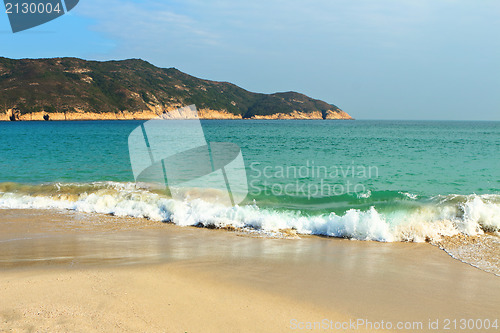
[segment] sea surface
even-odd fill
[[[231,142],[240,146],[245,164],[249,194],[244,201],[234,206],[215,203],[199,199],[174,200],[168,194],[135,183],[129,155],[128,135],[144,121],[0,122],[0,209],[45,209],[68,210],[145,218],[178,224],[241,229],[254,233],[271,234],[286,230],[299,234],[310,234],[387,242],[402,241],[437,241],[443,236],[457,235],[498,237],[500,229],[500,122],[409,121],[259,120],[204,120],[202,126],[207,142]]]

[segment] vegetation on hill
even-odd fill
[[[205,80],[188,75],[174,68],[162,69],[140,59],[99,62],[74,58],[28,59],[15,60],[0,57],[0,108],[17,109],[20,114],[25,114],[42,111],[47,113],[62,112],[92,112],[96,113],[111,112],[117,113],[122,111],[135,112],[153,109],[165,109],[194,104],[200,109],[223,111],[246,118],[271,115],[279,113],[289,114],[295,111],[305,113],[320,111],[325,117],[326,112],[341,112],[336,106],[293,92],[269,94],[252,93],[230,83]]]

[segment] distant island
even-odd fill
[[[143,60],[133,59],[118,61],[88,61],[76,58],[29,59],[17,60],[0,57],[0,120],[6,121],[31,120],[93,120],[116,119],[151,119],[166,114],[180,107],[193,104],[197,106],[200,118],[206,119],[352,119],[352,117],[336,106],[296,92],[288,92],[269,94],[253,93],[227,82],[219,82],[200,79],[184,73],[174,68],[159,68]]]

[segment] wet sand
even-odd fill
[[[445,319],[500,319],[500,278],[453,259],[444,252],[428,244],[363,242],[317,237],[303,237],[299,239],[276,239],[252,237],[241,233],[194,228],[187,228],[139,219],[65,212],[26,210],[0,210],[0,331],[137,331],[160,332],[292,332],[295,324],[328,320],[344,322],[361,319],[374,323],[422,322],[422,329],[412,331],[437,332],[428,327],[429,320],[440,319],[440,332]],[[374,331],[360,325],[354,332]]]
[[[500,238],[498,234],[490,233],[492,234],[487,234],[475,236],[456,235],[451,237],[443,237],[440,241],[432,242],[437,246],[442,249],[454,258],[463,262],[469,264],[482,270],[496,275],[500,277]]]

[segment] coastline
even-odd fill
[[[50,121],[73,121],[77,120],[81,121],[98,120],[148,120],[160,118],[164,115],[168,115],[169,119],[186,119],[175,114],[175,109],[167,110],[163,114],[163,109],[157,110],[153,109],[140,112],[132,112],[124,111],[119,113],[109,112],[98,113],[92,112],[85,112],[57,113],[37,112],[20,115],[15,116],[16,121],[47,121],[44,117],[48,115]],[[325,119],[320,111],[305,113],[295,111],[289,114],[279,113],[267,116],[256,116],[249,118],[242,118],[241,115],[235,115],[226,111],[203,109],[199,109],[199,119],[208,120],[268,119],[279,120],[303,119],[320,120],[324,119],[347,120],[355,120],[343,111],[328,111]],[[10,121],[13,114],[11,109],[0,114],[0,121]]]
[[[346,321],[361,318],[372,321],[420,321],[425,324],[421,332],[434,331],[425,329],[429,319],[495,318],[500,307],[500,280],[496,277],[453,259],[444,252],[429,244],[407,243],[384,243],[306,236],[299,239],[276,239],[251,236],[241,233],[178,226],[141,219],[48,210],[0,210],[0,261],[3,302],[0,306],[1,329],[68,331],[84,331],[129,330],[207,332],[230,331],[252,332],[259,331],[290,332],[290,320],[295,319],[301,322],[329,320]]]

